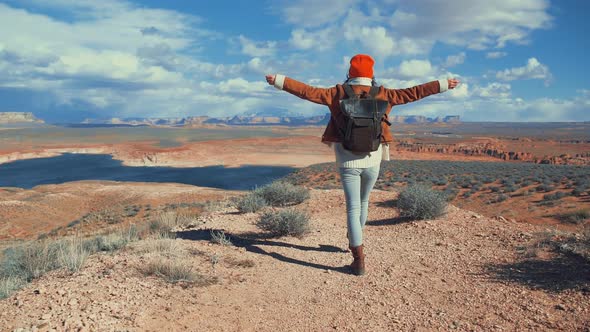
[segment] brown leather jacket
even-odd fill
[[[326,128],[322,137],[322,142],[342,142],[336,125],[339,118],[343,116],[340,108],[339,101],[347,96],[343,88],[340,84],[330,88],[319,88],[310,86],[306,84],[287,77],[285,77],[283,84],[283,90],[301,98],[312,102],[328,106],[331,114],[331,118]],[[433,81],[431,82],[404,89],[388,89],[381,86],[376,98],[389,101],[389,105],[385,115],[386,119],[388,117],[392,106],[412,102],[436,93],[440,92],[439,81]],[[386,123],[382,122],[383,129],[382,140],[383,143],[392,143],[393,137]],[[356,94],[369,93],[370,86],[356,85],[352,86]]]

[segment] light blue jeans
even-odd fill
[[[370,193],[378,178],[380,169],[380,165],[368,168],[339,168],[341,180],[345,194],[347,211],[347,223],[349,244],[352,248],[362,245],[362,234],[368,215],[368,206]]]

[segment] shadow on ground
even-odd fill
[[[376,220],[370,220],[366,222],[366,225],[373,226],[380,226],[397,225],[412,222],[417,220],[411,218],[398,216],[398,217]]]
[[[229,239],[234,246],[244,248],[248,251],[251,252],[272,257],[280,261],[323,270],[327,270],[349,274],[350,272],[347,266],[340,267],[336,267],[315,263],[305,261],[293,258],[277,253],[264,250],[261,246],[274,246],[278,247],[291,248],[304,251],[312,251],[338,253],[343,253],[347,251],[335,246],[321,244],[317,247],[305,246],[270,240],[266,234],[260,233],[247,233],[239,235],[235,235],[224,232],[225,236]],[[212,232],[220,232],[223,230],[207,229],[200,229],[198,230],[193,230],[177,232],[176,237],[182,239],[197,241],[212,241]]]
[[[590,295],[590,263],[580,257],[573,255],[559,255],[551,259],[531,259],[509,264],[488,265],[486,269],[492,279],[501,282],[510,282],[522,284],[534,289],[540,289],[551,292],[560,292],[568,290],[580,290]]]

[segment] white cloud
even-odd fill
[[[496,78],[506,81],[518,80],[531,79],[537,79],[544,80],[547,85],[550,82],[552,78],[549,68],[545,65],[541,63],[535,58],[529,58],[526,65],[522,67],[517,67],[503,70],[496,73]]]
[[[446,60],[444,64],[445,67],[451,67],[464,63],[466,57],[466,53],[464,52],[460,52],[459,54],[447,56]]]
[[[358,0],[325,0],[321,1],[311,0],[301,0],[299,1],[280,1],[284,6],[280,9],[287,22],[305,27],[317,27],[337,20],[347,13],[349,9],[359,2]]]
[[[334,29],[329,27],[329,28],[319,30],[311,32],[305,29],[295,29],[291,32],[291,36],[289,42],[294,48],[303,50],[322,51],[328,50],[333,47],[335,42],[338,38]]]
[[[450,90],[446,93],[450,98],[457,99],[463,99],[467,98],[471,96],[471,92],[469,88],[469,83],[465,82],[461,82],[458,86],[451,90]]]
[[[399,67],[398,74],[403,78],[409,78],[416,77],[420,78],[422,77],[426,77],[432,74],[433,68],[429,60],[406,60],[401,63]]]
[[[499,52],[487,52],[486,54],[486,58],[491,59],[495,59],[503,57],[507,55],[507,53],[505,52],[501,52],[497,51]]]
[[[242,35],[238,37],[239,42],[241,45],[241,50],[243,54],[250,56],[256,57],[260,57],[271,56],[275,54],[277,45],[277,42],[272,41],[256,42],[251,40],[247,38]]]
[[[478,97],[485,98],[489,98],[506,99],[511,96],[511,85],[507,83],[492,82],[484,86],[478,86],[473,89],[473,95]]]
[[[391,24],[400,34],[414,38],[425,38],[439,41],[455,45],[465,46],[472,49],[485,49],[491,47],[504,47],[508,42],[519,43],[526,43],[531,32],[538,29],[548,28],[551,24],[552,18],[547,12],[550,3],[546,0],[529,0],[525,1],[501,0],[491,2],[485,1],[460,0],[448,2],[429,0],[419,0],[415,1],[399,1],[395,12],[391,18]]]
[[[392,55],[397,53],[396,45],[393,39],[383,27],[363,27],[359,29],[353,28],[346,30],[347,39],[360,43],[365,49],[369,50],[371,54],[382,57]]]
[[[260,80],[255,82],[250,82],[242,78],[232,78],[227,80],[214,83],[206,82],[201,82],[199,86],[207,91],[219,91],[225,93],[239,94],[260,95],[269,95],[268,84],[264,81]]]

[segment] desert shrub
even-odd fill
[[[267,203],[264,197],[255,192],[251,192],[239,198],[236,202],[236,207],[240,212],[245,213],[249,213],[256,212],[267,206]]]
[[[459,192],[458,190],[449,186],[443,191],[443,192],[445,199],[449,202],[455,199],[457,195]]]
[[[493,187],[489,187],[492,193],[493,192],[495,193],[500,192],[501,188],[502,187],[495,186],[491,186]]]
[[[546,192],[553,191],[555,188],[552,186],[548,184],[543,183],[536,187],[536,191],[541,192]]]
[[[172,283],[183,282],[195,282],[200,276],[190,265],[185,262],[174,260],[165,259],[161,257],[155,257],[150,260],[142,269],[143,274],[149,276],[154,275],[162,278],[168,282]]]
[[[226,246],[230,246],[233,245],[230,238],[222,231],[217,231],[213,230],[210,232],[211,238],[211,242],[219,244]]]
[[[257,223],[258,227],[274,236],[285,236],[287,235],[300,237],[309,231],[309,215],[301,211],[291,208],[278,211],[270,211],[263,214]]]
[[[33,242],[14,247],[9,248],[4,251],[2,259],[0,263],[0,277],[15,277],[23,280],[30,281],[43,275],[47,272],[60,267],[57,259],[58,247],[55,243],[42,242]]]
[[[26,281],[18,277],[6,276],[0,278],[0,299],[8,298],[11,294],[20,289],[26,284]]]
[[[588,262],[590,262],[590,224],[583,229],[581,233],[570,233],[558,231],[551,231],[542,233],[537,236],[537,240],[534,246],[536,252],[542,249],[548,249],[561,254],[576,255],[584,259]]]
[[[127,229],[121,230],[111,233],[104,235],[99,235],[95,237],[85,241],[84,240],[83,247],[91,253],[103,251],[106,252],[110,252],[121,249],[125,247],[131,242],[136,241],[139,239],[138,231],[133,225]]]
[[[73,272],[79,271],[82,267],[90,254],[90,251],[84,246],[84,242],[79,238],[71,238],[58,242],[58,256],[59,264],[64,267]]]
[[[499,194],[491,200],[491,203],[497,203],[502,202],[508,199],[509,197],[508,195],[504,194]]]
[[[509,185],[504,188],[504,191],[509,193],[511,192],[515,192],[518,188],[514,185]]]
[[[416,185],[418,186],[409,186],[400,192],[397,202],[397,206],[399,209],[402,216],[420,220],[437,218],[446,212],[447,204],[445,194],[427,187]]]
[[[168,238],[150,238],[139,242],[137,245],[137,249],[140,253],[157,254],[167,257],[180,257],[185,256],[186,252],[182,246],[177,240]]]
[[[494,179],[490,177],[484,177],[483,176],[482,181],[484,184],[489,184],[495,182],[495,179]]]
[[[184,217],[175,211],[167,211],[157,215],[155,218],[150,221],[149,226],[150,231],[158,237],[165,237],[174,238],[175,235],[172,229],[180,225],[185,225],[188,223]]]
[[[141,206],[135,205],[128,205],[130,206],[125,206],[124,211],[124,217],[133,217],[137,215],[141,210]]]
[[[574,188],[571,193],[572,195],[577,197],[581,196],[586,192],[587,188],[582,186],[577,186],[579,187]]]
[[[69,223],[68,223],[66,227],[69,228],[71,228],[81,223],[82,220],[81,219],[77,219],[73,221]]]
[[[437,178],[434,182],[435,185],[440,186],[447,185],[448,182],[446,178]]]
[[[555,193],[543,195],[543,200],[546,201],[551,201],[558,200],[568,195],[564,192],[555,192]]]
[[[286,182],[280,181],[275,181],[275,182],[257,189],[254,192],[264,198],[264,199],[269,205],[276,206],[286,206],[299,204],[310,198],[309,190],[300,186],[296,186]]]
[[[590,219],[590,210],[586,209],[580,209],[582,210],[578,210],[569,212],[562,214],[556,216],[560,221],[568,223],[577,224],[581,224]]]
[[[96,239],[97,247],[98,251],[102,251],[109,252],[121,249],[125,247],[129,242],[127,238],[121,234],[117,233],[112,233],[107,235],[99,236]]]

